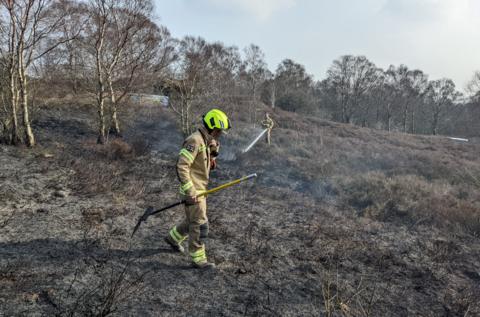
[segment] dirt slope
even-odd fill
[[[479,316],[480,280],[480,174],[479,143],[456,143],[444,138],[403,135],[353,127],[277,111],[273,114],[278,124],[271,148],[261,142],[249,154],[239,154],[256,132],[242,122],[235,122],[236,129],[223,140],[219,169],[212,174],[213,185],[254,172],[260,174],[257,180],[208,198],[211,232],[206,252],[220,267],[216,272],[199,272],[190,267],[188,257],[172,253],[162,240],[170,226],[182,218],[182,208],[175,208],[149,220],[131,241],[130,233],[139,215],[150,205],[158,207],[176,201],[177,187],[174,164],[182,138],[175,128],[169,112],[146,107],[124,115],[129,119],[124,141],[112,141],[106,148],[95,145],[94,113],[81,107],[42,108],[34,124],[39,131],[40,146],[33,150],[0,146],[0,311],[6,316],[96,315],[153,316],[414,316]]]

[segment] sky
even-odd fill
[[[228,46],[236,46],[241,50],[252,43],[258,45],[264,52],[269,69],[274,71],[283,59],[289,58],[305,66],[306,70],[317,80],[323,80],[333,61],[343,55],[364,55],[379,67],[386,69],[390,65],[406,64],[409,68],[423,70],[432,79],[448,78],[453,79],[458,89],[463,90],[475,71],[480,69],[480,0],[208,0],[154,0],[157,22],[167,27],[174,37],[181,38],[187,35],[200,36],[211,42],[219,41]]]

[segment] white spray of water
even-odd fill
[[[269,129],[266,129],[262,131],[257,137],[249,146],[242,151],[242,153],[245,153],[249,151],[260,139],[268,130]]]
[[[233,161],[237,159],[238,155],[243,154],[250,150],[258,141],[264,135],[267,130],[262,130],[253,128],[253,130],[258,130],[254,132],[260,131],[259,135],[256,135],[256,137],[249,145],[249,146],[239,152],[235,150],[236,148],[230,145],[224,145],[224,146],[220,152],[221,160],[224,161]]]
[[[469,140],[464,138],[450,137],[446,137],[449,139],[457,141],[465,142],[469,142]]]

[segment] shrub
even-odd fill
[[[106,156],[111,160],[124,160],[133,157],[134,151],[131,145],[120,139],[114,139],[106,145]]]
[[[453,230],[462,230],[474,235],[480,235],[480,207],[473,196],[470,200],[459,199],[456,188],[449,184],[438,182],[429,182],[415,175],[403,175],[388,177],[384,174],[379,172],[372,172],[351,177],[336,178],[333,182],[340,199],[344,204],[355,210],[358,215],[368,217],[382,221],[397,221],[412,225],[426,222],[442,227],[447,227]]]

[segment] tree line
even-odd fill
[[[191,132],[198,117],[207,108],[217,104],[237,118],[251,122],[258,122],[259,104],[264,103],[270,107],[317,116],[328,119],[373,128],[423,134],[458,133],[465,135],[478,135],[477,121],[480,98],[480,72],[476,72],[467,88],[468,97],[459,92],[451,79],[430,80],[423,71],[402,65],[382,69],[364,56],[344,55],[333,61],[324,79],[316,81],[302,65],[290,59],[283,60],[274,71],[269,71],[262,48],[252,44],[242,50],[219,42],[208,42],[202,38],[189,36],[179,39],[173,38],[167,28],[155,22],[152,0],[0,0],[0,94],[2,104],[0,108],[0,139],[2,143],[35,146],[35,137],[31,122],[31,112],[39,98],[65,94],[85,97],[96,110],[98,143],[104,144],[110,135],[122,135],[118,108],[128,103],[130,93],[139,92],[168,95],[170,107],[178,117],[180,127],[185,135]],[[37,87],[50,87],[46,91]]]

